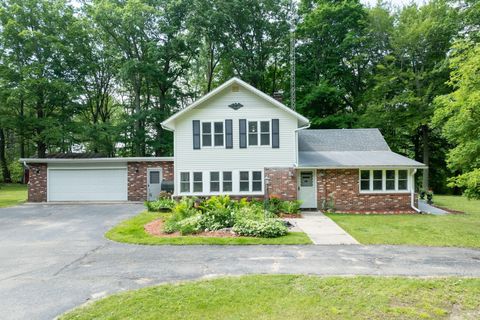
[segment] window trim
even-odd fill
[[[272,121],[274,119],[264,119],[260,118],[248,119],[247,117],[246,122],[246,148],[272,148],[272,136],[273,138]],[[263,122],[267,122],[269,125],[269,132],[268,130],[269,138],[269,143],[264,145],[261,144],[261,135],[262,137],[261,124]],[[249,123],[251,122],[256,122],[257,124],[257,134],[256,132],[257,140],[257,145],[250,145],[250,134],[254,134],[249,132]],[[265,134],[268,132],[262,132]]]
[[[200,144],[202,149],[220,148],[226,148],[226,128],[225,121],[226,119],[222,120],[216,119],[211,119],[213,120],[205,121],[200,121],[200,137],[201,139]],[[210,127],[210,129],[211,145],[209,146],[204,146],[203,143],[203,125],[204,123],[208,123]],[[215,123],[221,123],[222,125],[222,145],[215,146],[215,141]]]
[[[182,193],[190,193],[192,189],[191,188],[191,182],[192,182],[190,178],[190,172],[188,171],[181,171],[179,175],[180,176],[179,183],[180,181],[180,185],[179,192]],[[182,191],[182,184],[187,184],[188,182],[188,191]],[[182,180],[182,174],[187,174],[188,178],[186,181]]]
[[[193,171],[192,174],[192,185],[191,192],[195,194],[203,193],[204,187],[204,171]],[[201,190],[199,191],[195,191],[195,184],[198,183],[196,184],[200,183],[201,185]],[[200,172],[201,180],[195,180],[195,174]]]
[[[360,194],[401,194],[410,193],[412,185],[410,168],[372,168],[370,169],[359,169],[358,174],[358,190]],[[373,190],[373,171],[377,170],[382,171],[382,190]],[[393,170],[395,175],[395,189],[389,190],[386,189],[386,171],[391,171],[389,170]],[[398,189],[399,183],[399,171],[404,171],[404,169],[407,173],[407,189]],[[362,171],[369,171],[369,190],[362,190],[361,187],[362,178],[361,177]]]

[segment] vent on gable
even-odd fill
[[[231,91],[234,92],[239,92],[240,88],[238,84],[233,84],[231,88]]]

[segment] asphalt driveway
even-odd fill
[[[326,275],[352,275],[356,274],[375,275],[443,276],[455,275],[480,277],[480,250],[452,248],[430,248],[399,246],[364,246],[358,245],[310,246],[141,246],[115,243],[103,238],[104,232],[118,222],[143,210],[142,205],[130,204],[106,205],[27,205],[4,209],[0,209],[0,319],[51,319],[67,310],[87,301],[120,291],[165,282],[223,275],[235,275],[253,273],[302,273]]]

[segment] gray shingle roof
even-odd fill
[[[307,130],[299,131],[299,167],[320,168],[350,168],[373,167],[401,167],[424,168],[426,165],[391,151],[383,137],[378,129],[327,129],[325,130]]]
[[[378,129],[319,129],[317,130],[305,130],[299,131],[299,151],[389,151],[391,150]]]

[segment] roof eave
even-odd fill
[[[20,158],[18,161],[22,163],[115,163],[138,162],[145,162],[168,161],[174,161],[174,157],[126,157],[122,158]]]

